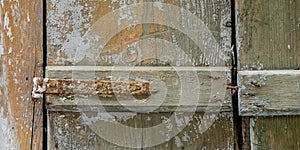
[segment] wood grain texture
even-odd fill
[[[144,144],[146,150],[158,150],[162,149],[167,150],[180,150],[185,149],[189,150],[200,149],[233,149],[233,135],[232,112],[225,112],[218,114],[210,114],[196,113],[192,115],[188,115],[183,113],[157,113],[143,114],[143,124],[144,130],[143,134]],[[160,125],[165,126],[158,132],[151,132],[150,127],[154,127]],[[153,142],[158,140],[162,140],[161,144],[150,147],[146,147]],[[172,137],[172,133],[176,133],[178,130],[182,130],[176,136]],[[189,121],[185,120],[190,117]],[[213,124],[209,124],[210,120]],[[208,128],[204,127],[207,126]]]
[[[134,149],[116,145],[117,143],[127,145],[129,147],[140,147],[136,149],[164,149],[168,150],[185,149],[233,149],[232,140],[232,115],[227,113],[222,113],[216,116],[208,115],[208,118],[215,120],[210,128],[206,131],[202,131],[199,127],[200,124],[205,124],[202,121],[203,113],[199,113],[192,115],[189,122],[183,115],[177,114],[176,116],[177,120],[173,127],[169,125],[173,123],[167,121],[173,113],[164,113],[142,114],[127,113],[121,112],[109,113],[116,121],[125,126],[140,129],[133,133],[129,132],[129,130],[122,130],[110,123],[110,126],[104,125],[110,122],[105,113],[99,113],[83,112],[79,113],[69,112],[50,112],[49,129],[51,129],[49,134],[53,135],[49,139],[49,150],[78,149],[104,149],[121,150]],[[168,140],[167,136],[168,132],[176,131],[183,126],[182,132],[174,137],[172,137]],[[153,138],[162,139],[159,144],[153,147],[149,147]],[[164,128],[154,131],[150,128],[161,124]],[[114,137],[115,142],[111,141],[108,143],[109,137]],[[111,135],[107,137],[104,130],[108,130]],[[89,124],[91,120],[93,120],[94,124]],[[161,134],[161,136],[157,138],[156,134]],[[150,139],[150,143],[146,140]],[[86,115],[90,117],[85,118]]]
[[[299,149],[300,144],[299,141],[300,130],[299,129],[300,120],[299,116],[280,116],[276,117],[262,117],[252,118],[250,122],[251,128],[250,126],[251,140],[251,145],[253,149],[261,150],[270,149]]]
[[[239,89],[240,109],[240,115],[245,116],[258,116],[281,115],[294,115],[299,114],[300,82],[300,71],[296,70],[279,70],[275,71],[239,71],[239,83],[240,91]]]
[[[41,149],[42,145],[42,119],[38,119],[43,115],[36,113],[41,111],[42,107],[39,103],[35,103],[31,100],[32,78],[35,76],[43,76],[42,63],[42,1],[26,0],[22,1],[16,0],[14,1],[2,1],[0,7],[0,60],[1,64],[0,68],[0,121],[0,139],[2,142],[1,148],[6,149],[22,149],[26,150],[33,149]],[[35,116],[35,120],[33,120],[33,116]]]
[[[70,110],[84,109],[99,106],[99,107],[104,106],[107,111],[125,111],[126,109],[122,109],[122,105],[129,107],[139,107],[149,111],[165,112],[178,110],[187,111],[192,109],[197,106],[197,111],[205,111],[208,106],[212,108],[222,108],[223,111],[231,111],[231,98],[230,90],[226,90],[226,86],[230,81],[230,74],[228,68],[216,67],[174,67],[137,67],[133,68],[127,67],[78,67],[48,67],[46,77],[51,80],[55,79],[70,78],[83,78],[92,80],[109,78],[109,80],[122,81],[144,81],[150,84],[149,85],[150,95],[145,98],[141,97],[121,95],[116,93],[114,96],[106,97],[102,97],[80,94],[81,92],[76,93],[71,99],[64,95],[53,95],[49,94],[47,97],[48,109],[53,110]],[[91,88],[92,84],[86,86]],[[192,86],[194,90],[190,89]]]
[[[130,5],[134,6],[139,1],[96,1],[92,0],[86,1],[79,0],[71,1],[63,1],[47,0],[47,31],[48,53],[48,64],[52,66],[57,65],[129,65],[162,65],[166,64],[179,65],[191,64],[201,66],[214,65],[218,65],[219,54],[224,53],[222,65],[229,61],[226,51],[229,51],[231,47],[231,29],[225,26],[226,22],[230,20],[230,1],[224,1],[213,0],[205,1],[181,1],[177,0],[173,1],[157,1],[152,8],[142,7],[140,12],[134,12]],[[192,29],[187,33],[183,33],[178,29],[170,27],[171,22],[179,19],[177,28],[186,29]],[[194,38],[189,34],[194,34],[201,30],[206,33],[206,26],[211,34],[205,36],[195,35]],[[173,7],[181,7],[183,9],[173,12],[161,4],[172,4]],[[190,16],[184,13],[183,8],[191,12]],[[190,20],[191,16],[197,17],[200,21]],[[127,51],[131,49],[135,50],[129,57]],[[216,44],[219,45],[214,49],[206,50]],[[127,6],[129,10],[122,10]],[[200,28],[189,28],[191,27],[202,27]],[[203,29],[200,22],[203,22]],[[216,43],[212,42],[216,39]],[[206,53],[203,51],[211,51]]]
[[[230,1],[208,0],[191,1],[171,0],[158,0],[152,7],[142,6],[138,14],[128,5],[142,1],[105,0],[69,0],[65,1],[47,0],[47,60],[49,67],[56,66],[65,66],[71,68],[64,71],[59,68],[47,72],[47,77],[52,78],[76,79],[80,78],[89,79],[111,78],[115,75],[123,79],[122,73],[115,70],[113,76],[111,71],[86,71],[83,66],[95,68],[106,66],[154,66],[159,67],[163,66],[173,68],[169,66],[218,66],[222,67],[230,65],[231,28],[226,27],[226,22],[230,21]],[[112,113],[117,111],[122,114],[142,111],[138,116],[122,123],[129,126],[138,127],[151,126],[151,122],[145,120],[153,116],[158,124],[163,121],[158,118],[165,114],[145,114],[153,111],[171,113],[176,107],[164,109],[148,107],[148,110],[141,107],[144,103],[136,105],[129,109],[117,108],[121,105],[111,98],[107,102],[99,104],[99,98],[82,96],[79,101],[69,100],[64,97],[47,96],[47,100],[50,119],[48,129],[52,131],[48,136],[53,149],[67,149],[72,147],[96,149],[127,149],[104,141],[97,137],[94,146],[88,144],[90,134],[94,124],[89,125],[89,129],[78,132],[82,128],[77,126],[86,126],[84,122],[77,122],[83,117],[82,113],[98,113],[94,119],[99,120],[105,111]],[[185,148],[217,148],[232,149],[232,116],[221,115],[216,123],[208,133],[204,133],[205,137],[197,139],[201,134],[193,130],[191,134],[188,133],[201,122],[195,118],[194,122],[185,130],[191,139],[185,143]],[[166,87],[161,89],[168,89],[165,99],[161,90],[153,94],[155,100],[167,100],[171,102],[178,101],[180,95],[178,75],[174,71],[158,70],[131,71],[128,77],[132,80],[152,80]],[[202,97],[205,101],[201,105],[202,112],[206,109],[210,94],[210,90],[224,87],[224,80],[219,79],[218,74],[210,74],[209,70],[199,70],[197,74],[204,92]],[[123,135],[119,139],[132,147],[140,146],[145,147],[143,133],[136,135],[126,135],[129,130],[120,130],[104,127],[98,129],[103,131],[109,130],[111,135]],[[191,11],[190,16],[185,13],[183,9],[175,11],[161,4],[171,4]],[[175,143],[180,136],[162,145],[171,145],[164,149],[179,149]],[[231,111],[230,96],[220,100],[226,101],[222,104],[228,108],[221,111]],[[210,30],[210,34],[197,34],[198,31]],[[214,143],[214,139],[219,136],[219,131],[225,135]],[[75,124],[74,127],[60,123],[55,122],[67,122]],[[209,86],[212,82],[218,83],[218,88]],[[76,102],[83,100],[90,103],[82,105]],[[201,22],[188,18],[195,15]],[[178,29],[171,23],[177,20]],[[162,149],[163,147],[158,146],[152,149]],[[186,102],[194,100],[186,97]],[[189,90],[190,97],[195,95]],[[186,89],[194,89],[190,87],[182,87]],[[78,139],[70,138],[69,134]],[[185,110],[192,111],[187,106]],[[181,31],[190,31],[185,34]],[[213,91],[212,96],[218,93]],[[57,116],[66,116],[61,119]],[[148,3],[154,0],[147,0]],[[104,120],[104,124],[109,122]],[[80,114],[76,116],[75,112]],[[193,37],[188,34],[193,34]]]
[[[240,59],[241,60],[240,67],[242,69],[258,70],[261,69],[297,69],[300,65],[300,19],[300,2],[297,0],[292,0],[288,1],[284,0],[279,0],[275,2],[266,0],[260,0],[252,1],[242,0],[240,1],[236,1],[238,8],[237,7],[238,27],[238,35]]]
[[[46,129],[46,125],[45,127],[43,122],[44,116],[43,107],[43,103],[42,101],[38,101],[34,103],[33,115],[32,133],[31,148],[33,150],[40,150],[47,147],[44,144],[44,133],[43,133]]]
[[[112,113],[110,117],[103,113],[98,113],[84,112],[80,113],[68,112],[49,112],[49,123],[48,150],[54,150],[77,149],[83,149],[96,150],[100,149],[119,150],[129,150],[134,148],[128,148],[117,145],[111,141],[109,142],[100,136],[105,136],[103,130],[108,132],[112,135],[109,137],[117,137],[115,140],[131,142],[132,143],[123,143],[129,146],[137,147],[141,147],[141,135],[134,135],[129,132],[125,130],[118,130],[114,125],[114,123],[110,123],[108,127],[105,124],[115,118],[115,123],[117,122],[124,125],[124,126],[136,128],[142,128],[141,124],[135,122],[141,122],[141,115],[137,115],[133,113],[127,113],[128,117],[125,112],[119,113]],[[90,124],[90,120],[94,120],[94,124]]]
[[[240,84],[245,86],[240,90],[241,110],[241,115],[280,115],[277,117],[244,117],[243,121],[244,141],[245,141],[244,148],[251,149],[298,149],[299,145],[298,143],[300,135],[296,128],[299,126],[299,116],[279,116],[281,115],[298,114],[297,106],[299,100],[297,84],[299,80],[299,75],[284,74],[285,70],[278,69],[288,69],[288,72],[294,72],[290,71],[299,68],[300,64],[300,53],[299,48],[300,38],[300,10],[299,12],[300,5],[299,1],[295,0],[286,1],[282,0],[271,1],[267,0],[257,0],[253,1],[241,0],[236,0],[237,7],[236,11],[237,23],[237,46],[239,53],[239,58],[240,62],[239,67],[240,70],[246,70],[244,73],[240,71]],[[269,70],[277,70],[282,74],[255,74],[258,72],[250,72],[250,70],[263,70],[265,69],[269,72],[274,72]]]

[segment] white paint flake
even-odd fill
[[[0,1],[1,3],[1,7],[4,8],[4,0],[2,0]]]
[[[175,136],[175,143],[178,148],[183,146],[183,145],[179,137],[177,136]]]
[[[89,22],[93,18],[92,13],[95,7],[85,6],[81,5],[78,0],[69,0],[65,1],[57,0],[51,0],[48,5],[51,6],[55,9],[50,9],[47,14],[48,18],[47,21],[48,29],[47,36],[49,37],[49,41],[51,45],[61,47],[59,51],[58,49],[55,54],[49,55],[49,59],[54,59],[56,64],[62,64],[66,61],[73,62],[76,55],[81,57],[79,58],[75,58],[76,60],[82,59],[85,57],[94,57],[94,55],[87,52],[81,55],[76,54],[76,50],[81,48],[81,52],[89,48],[89,43],[84,42],[82,37],[87,31],[91,26]],[[52,55],[56,55],[59,57],[51,58]],[[61,56],[65,54],[67,57],[66,59]],[[66,20],[68,21],[61,21]]]
[[[0,55],[4,55],[4,47],[1,43],[0,46]]]
[[[4,29],[8,30],[7,31],[7,35],[10,39],[12,42],[14,38],[11,31],[11,27],[9,25],[9,21],[10,21],[8,16],[8,12],[5,13],[4,22]]]
[[[12,123],[10,122],[14,119],[11,118],[12,113],[10,105],[6,98],[8,93],[7,88],[7,81],[5,61],[5,56],[4,59],[0,60],[2,64],[2,70],[0,73],[0,104],[1,102],[0,109],[0,140],[2,143],[0,150],[16,150],[20,149],[17,144],[14,133],[11,127],[13,127]]]
[[[10,47],[8,51],[8,54],[11,54],[12,52],[12,47]]]
[[[158,8],[159,10],[163,11],[163,7],[162,2],[154,2],[154,7]]]
[[[27,22],[30,22],[30,16],[28,12],[27,15]]]

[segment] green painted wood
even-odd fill
[[[237,46],[239,53],[239,70],[246,70],[240,73],[240,85],[244,85],[241,90],[240,96],[241,110],[242,115],[258,116],[262,115],[267,117],[243,117],[243,123],[244,149],[299,149],[300,134],[297,128],[299,125],[299,116],[283,116],[281,115],[298,114],[298,104],[299,96],[297,97],[299,92],[297,86],[299,79],[298,75],[292,75],[287,72],[294,72],[300,65],[300,35],[300,1],[296,0],[275,0],[277,1],[261,0],[250,1],[244,0],[236,0],[237,10],[236,8],[237,26]],[[266,72],[278,72],[282,75],[270,74],[260,75],[250,70],[266,70]],[[256,85],[261,83],[266,83],[260,87]],[[276,118],[271,115],[278,115]],[[250,79],[254,83],[252,85]]]
[[[300,71],[296,70],[267,70],[263,71],[240,71],[238,77],[239,75],[239,89],[240,111],[240,115],[245,116],[262,116],[285,115],[299,115],[300,101]]]
[[[251,118],[250,124],[251,146],[251,147],[259,150],[272,149],[299,149],[300,145],[299,138],[300,132],[299,128],[300,120],[299,116],[280,116],[278,117],[263,117]]]
[[[240,70],[252,70],[271,69],[275,70],[280,69],[297,69],[300,65],[300,50],[299,52],[300,44],[300,9],[299,11],[300,3],[298,0],[278,0],[274,1],[264,0],[258,0],[252,1],[244,0],[236,1],[237,7],[236,13],[237,17],[237,28],[238,32],[237,37],[240,60]]]

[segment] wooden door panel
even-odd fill
[[[300,30],[299,26],[300,10],[299,12],[300,5],[299,1],[294,0],[290,1],[279,0],[270,2],[266,0],[248,1],[243,0],[241,1],[236,1],[237,7],[236,13],[237,17],[238,43],[238,48],[240,55],[240,70],[243,70],[239,73],[241,90],[240,91],[241,115],[248,116],[243,118],[244,148],[247,149],[298,149],[299,145],[299,132],[297,126],[299,126],[299,116],[283,116],[286,115],[297,115],[299,96],[298,97],[299,90],[298,86],[299,80],[299,71],[295,70],[300,66],[300,54],[299,47],[300,41],[299,36]],[[264,72],[262,75],[260,72]]]
[[[135,13],[133,8],[126,9],[127,5],[138,5],[133,1],[71,0],[63,1],[47,0],[47,67],[46,76],[50,79],[68,79],[72,78],[93,80],[98,79],[104,79],[113,75],[107,68],[123,66],[123,68],[133,66],[142,68],[142,72],[123,69],[119,72],[130,72],[130,80],[141,80],[153,83],[148,77],[156,78],[165,84],[167,88],[167,96],[162,98],[164,102],[161,107],[150,113],[138,113],[132,118],[128,120],[116,119],[125,125],[143,129],[139,135],[128,135],[120,138],[130,147],[147,147],[151,149],[187,149],[212,148],[233,149],[231,98],[230,90],[226,90],[223,98],[217,98],[222,105],[220,116],[212,109],[211,114],[204,115],[212,121],[217,120],[207,132],[199,133],[196,128],[203,123],[200,118],[206,110],[214,107],[214,102],[208,103],[213,95],[218,95],[218,92],[211,92],[214,88],[223,92],[226,84],[230,84],[231,74],[229,68],[231,62],[230,58],[231,52],[231,28],[226,25],[230,22],[230,2],[214,0],[187,1],[171,0],[153,3],[154,7],[143,7],[141,14]],[[130,110],[122,109],[121,104],[113,98],[108,98],[100,103],[98,98],[85,97],[79,101],[88,102],[79,106],[78,101],[70,99],[63,95],[47,95],[46,99],[49,116],[48,128],[51,132],[48,136],[50,149],[63,149],[72,147],[80,149],[86,148],[95,149],[129,149],[104,140],[105,138],[98,136],[93,127],[80,120],[85,113],[100,113],[97,108],[105,106],[107,112],[123,114]],[[196,79],[200,81],[202,95],[197,105],[198,109],[195,117],[179,135],[168,140],[164,139],[161,144],[148,147],[147,140],[155,139],[155,134],[150,133],[145,130],[155,124],[161,124],[168,115],[174,113],[179,98],[180,88],[177,84],[178,73],[173,70],[177,68],[192,69],[197,76]],[[203,24],[191,19],[183,10],[175,12],[161,4],[169,4],[189,10],[192,15],[201,20]],[[210,35],[193,34],[198,30],[185,30],[184,25],[194,27],[199,30],[198,26],[204,25],[210,31]],[[181,27],[176,28],[170,24],[174,19],[179,20]],[[129,131],[123,130],[116,134],[112,129],[111,134],[116,135],[123,135]],[[184,111],[193,110],[191,106],[182,104]],[[95,135],[94,143],[90,143],[89,134]],[[153,92],[151,96],[159,95],[163,91],[159,89],[157,92]],[[130,17],[141,16],[142,20],[136,21]],[[97,43],[99,38],[105,37],[106,41]],[[210,49],[216,42],[219,46],[212,50]],[[186,103],[192,99],[186,98]],[[109,130],[112,128],[104,128],[102,130]],[[193,96],[191,90],[189,95]],[[116,70],[112,73],[116,75]],[[150,0],[146,2],[154,2]],[[94,36],[97,34],[102,36]],[[218,137],[221,133],[222,137]]]

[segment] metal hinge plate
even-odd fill
[[[149,96],[151,92],[150,93],[149,82],[147,81],[122,81],[100,80],[84,80],[62,79],[52,79],[35,77],[33,81],[33,85],[32,96],[35,99],[43,98],[43,94],[51,94],[66,95],[64,96],[75,94],[85,94],[103,96],[103,97],[110,96],[115,94],[120,95],[146,96]]]

